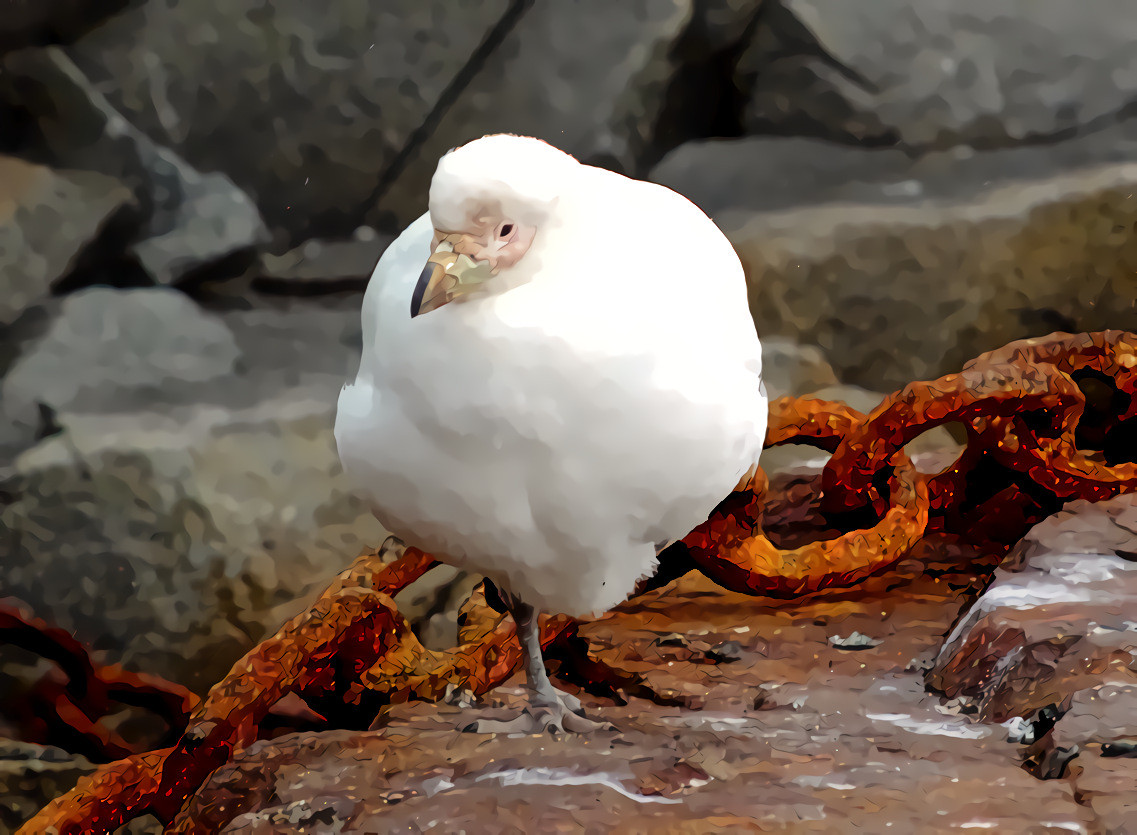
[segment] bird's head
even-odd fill
[[[440,161],[431,185],[429,204],[434,233],[431,254],[419,278],[411,302],[411,317],[435,310],[449,302],[483,292],[488,281],[521,263],[543,226],[548,224],[561,194],[580,165],[574,158],[537,139],[510,135],[487,136],[448,152]]]

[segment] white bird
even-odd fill
[[[363,351],[357,379],[340,394],[335,434],[343,467],[369,495],[375,515],[394,535],[448,563],[490,578],[502,591],[524,649],[530,696],[527,709],[511,723],[475,722],[479,731],[589,730],[599,725],[581,714],[578,700],[553,688],[545,669],[538,638],[536,611],[587,617],[617,605],[655,568],[659,551],[697,526],[758,462],[768,416],[760,344],[749,313],[743,269],[730,243],[704,213],[674,191],[583,164],[538,139],[494,134],[443,155],[430,186],[429,211],[409,226],[380,258],[362,304]]]

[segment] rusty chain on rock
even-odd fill
[[[1077,497],[1098,499],[1137,488],[1137,442],[1137,336],[1119,330],[1088,334],[1060,334],[1016,342],[969,362],[959,373],[907,385],[865,416],[842,403],[789,397],[773,402],[766,445],[807,444],[831,453],[821,476],[821,505],[831,520],[858,520],[838,537],[782,549],[760,529],[768,481],[759,469],[680,545],[690,563],[727,589],[759,595],[791,597],[854,583],[899,561],[930,528],[1010,542],[1065,500]],[[141,814],[151,813],[180,833],[194,831],[194,823],[178,812],[211,772],[256,738],[269,709],[286,693],[295,693],[324,714],[353,722],[383,706],[414,699],[438,701],[456,686],[481,695],[501,683],[519,667],[521,654],[510,623],[477,593],[466,603],[458,648],[436,653],[419,644],[391,597],[437,564],[432,558],[410,547],[390,562],[379,552],[364,554],[306,611],[248,653],[195,709],[175,746],[107,763],[47,806],[21,830],[25,833],[108,831]],[[957,461],[938,474],[919,473],[905,453],[905,446],[925,430],[953,422],[965,427],[968,443]],[[575,621],[562,616],[542,619],[542,645],[582,655]],[[625,692],[647,690],[635,678],[591,659],[586,678]],[[1082,384],[1089,378],[1106,392],[1108,404],[1088,410]]]

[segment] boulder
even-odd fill
[[[334,14],[302,0],[212,2],[187,0],[178,3],[150,2],[134,4],[67,48],[68,54],[121,114],[158,144],[170,148],[197,170],[223,173],[254,197],[268,223],[295,243],[312,236],[342,234],[356,226],[383,173],[416,141],[416,136],[433,113],[443,110],[471,73],[470,63],[517,14],[506,0],[473,3],[411,0],[380,4],[357,0],[337,3]]]
[[[378,199],[371,216],[379,226],[405,226],[426,210],[429,185],[439,158],[451,148],[488,134],[504,132],[537,136],[589,163],[627,170],[633,169],[662,111],[668,84],[676,72],[677,60],[670,50],[690,20],[691,4],[686,0],[640,0],[615,4],[601,0],[566,0],[533,4],[521,15],[420,143],[413,150]]]
[[[100,233],[120,217],[132,202],[131,193],[120,181],[100,174],[80,171],[59,171],[7,156],[0,156],[0,328],[11,324],[29,307],[47,296],[54,285],[67,276]]]
[[[1096,504],[1078,501],[1034,527],[997,570],[990,585],[954,627],[927,676],[929,685],[953,698],[962,698],[973,705],[981,717],[1002,721],[1015,717],[1031,717],[1045,707],[1067,710],[1075,694],[1100,684],[1111,675],[1132,667],[1137,628],[1133,618],[1137,599],[1137,496],[1129,494]]]
[[[337,394],[359,360],[359,298],[327,303],[283,301],[257,310],[205,311],[171,288],[90,289],[70,295],[44,337],[30,344],[2,383],[4,409],[40,420],[40,439],[15,458],[0,489],[0,586],[43,619],[70,629],[111,661],[154,672],[203,690],[218,679],[256,640],[273,631],[365,547],[378,547],[386,535],[342,475],[332,435]]]
[[[365,547],[377,547],[386,535],[342,475],[331,431],[335,404],[321,392],[290,390],[247,410],[206,405],[183,407],[167,413],[61,415],[61,430],[20,456],[2,492],[11,497],[0,510],[1,583],[6,593],[27,603],[38,617],[68,629],[112,661],[175,680],[202,692],[221,677],[236,659],[302,607],[302,596],[316,594]]]
[[[1137,329],[1134,277],[1137,272],[1137,238],[1128,233],[1137,221],[1137,167],[1130,161],[1137,152],[1137,119],[1106,133],[1048,148],[933,154],[911,163],[897,152],[847,148],[816,140],[759,138],[692,143],[671,153],[650,177],[690,197],[714,218],[735,246],[746,270],[752,314],[763,336],[783,335],[820,346],[842,381],[872,389],[898,388],[915,379],[931,379],[960,368],[966,360],[1014,339],[1062,330]]]
[[[203,311],[185,295],[170,288],[142,288],[127,290],[96,287],[73,293],[64,300],[59,314],[41,340],[30,346],[0,383],[2,411],[12,420],[27,427],[40,425],[42,405],[52,413],[96,410],[126,412],[160,396],[163,389],[207,384],[233,372],[239,353],[233,334],[218,318]]]
[[[383,252],[393,239],[368,227],[359,227],[350,239],[342,240],[311,239],[282,255],[263,254],[252,271],[256,286],[267,291],[302,294],[334,292],[349,289],[362,291],[366,286]]]
[[[112,174],[130,185],[143,209],[144,221],[132,237],[130,251],[150,280],[164,285],[185,279],[204,267],[241,254],[268,241],[268,232],[253,202],[223,173],[201,173],[172,151],[153,142],[113,107],[61,48],[24,50],[7,56],[3,64],[6,98],[30,110],[54,160],[64,165]]]
[[[759,33],[738,62],[739,85],[750,92],[742,120],[748,132],[810,135],[867,145],[896,144],[913,148],[947,147],[958,144],[988,147],[1053,141],[1097,129],[1121,116],[1137,101],[1137,19],[1128,0],[1092,0],[1078,5],[1058,0],[879,0],[869,3],[849,3],[842,0],[770,0]]]

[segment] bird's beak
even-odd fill
[[[492,276],[493,270],[489,261],[475,261],[469,255],[461,254],[460,250],[469,249],[468,236],[453,235],[442,239],[428,260],[419,278],[412,296],[410,310],[412,318],[436,309],[455,299],[470,293]]]

